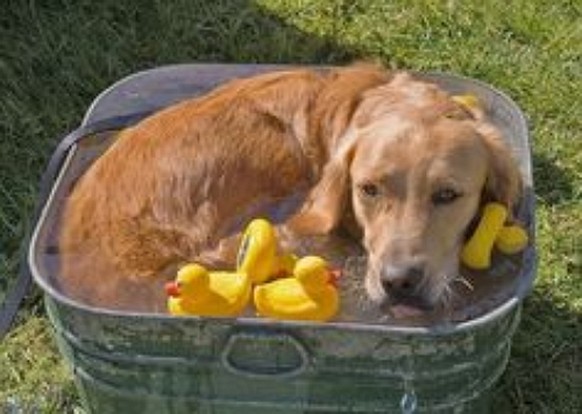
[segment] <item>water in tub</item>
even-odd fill
[[[298,256],[314,254],[324,257],[343,272],[338,284],[340,291],[341,305],[340,312],[334,320],[340,321],[372,324],[376,323],[385,324],[423,325],[446,321],[455,322],[466,320],[477,316],[496,306],[512,295],[521,263],[521,255],[507,256],[494,255],[492,267],[486,271],[470,271],[462,267],[460,279],[452,285],[452,299],[448,305],[412,318],[399,319],[385,309],[379,307],[368,298],[364,288],[364,279],[366,272],[366,254],[358,241],[339,231],[336,235],[304,238],[294,249]],[[61,176],[63,193],[74,184],[74,180],[95,157],[99,155],[113,138],[101,135],[82,140],[64,167],[66,173]],[[53,210],[53,217],[47,217],[48,222],[52,221],[52,229],[48,238],[43,263],[47,274],[54,282],[59,264],[56,237],[58,230],[58,214],[60,209],[56,206]],[[279,218],[290,213],[291,207],[297,205],[297,196],[287,200],[278,200],[277,204],[269,204],[270,216]],[[138,289],[135,296],[136,302],[136,310],[141,310],[143,304],[137,303],[150,296]],[[154,283],[154,289],[161,291],[167,276]],[[56,194],[55,205],[61,205],[66,194]],[[254,315],[250,307],[246,315]],[[114,275],[103,275],[108,278]]]

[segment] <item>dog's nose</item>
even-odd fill
[[[413,296],[417,292],[417,288],[423,278],[424,272],[424,268],[421,266],[416,264],[414,265],[399,267],[392,267],[392,266],[385,268],[382,274],[381,279],[382,286],[386,293],[396,296],[408,297]]]

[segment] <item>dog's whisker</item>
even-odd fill
[[[447,275],[445,278],[445,283],[443,287],[443,290],[441,294],[442,300],[441,298],[441,303],[445,309],[450,309],[458,297],[458,293],[453,287],[453,283],[459,281],[459,279],[463,279],[466,283],[470,285],[470,283],[458,275]]]
[[[464,286],[471,291],[474,291],[474,286],[464,277],[460,275],[459,275],[453,279],[453,282],[458,282]]]

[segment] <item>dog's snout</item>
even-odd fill
[[[424,274],[424,268],[420,265],[415,264],[410,266],[396,267],[391,266],[384,269],[381,282],[384,290],[391,295],[400,296],[412,296],[415,294]]]

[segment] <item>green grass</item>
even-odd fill
[[[318,0],[203,1],[33,0],[4,2],[0,16],[0,300],[15,278],[21,241],[27,230],[35,199],[37,181],[59,136],[76,126],[93,98],[110,83],[135,71],[168,63],[200,61],[342,63],[354,58],[375,58],[394,68],[451,71],[481,79],[508,92],[529,115],[532,125],[538,222],[537,231],[540,260],[535,290],[525,303],[522,323],[516,335],[509,367],[496,388],[496,411],[522,413],[578,413],[582,407],[582,142],[582,6],[579,1],[508,0],[470,1],[344,1]],[[34,297],[21,313],[17,328],[0,345],[0,402],[16,402],[27,409],[59,413],[80,411],[71,380],[49,339],[48,324]]]

